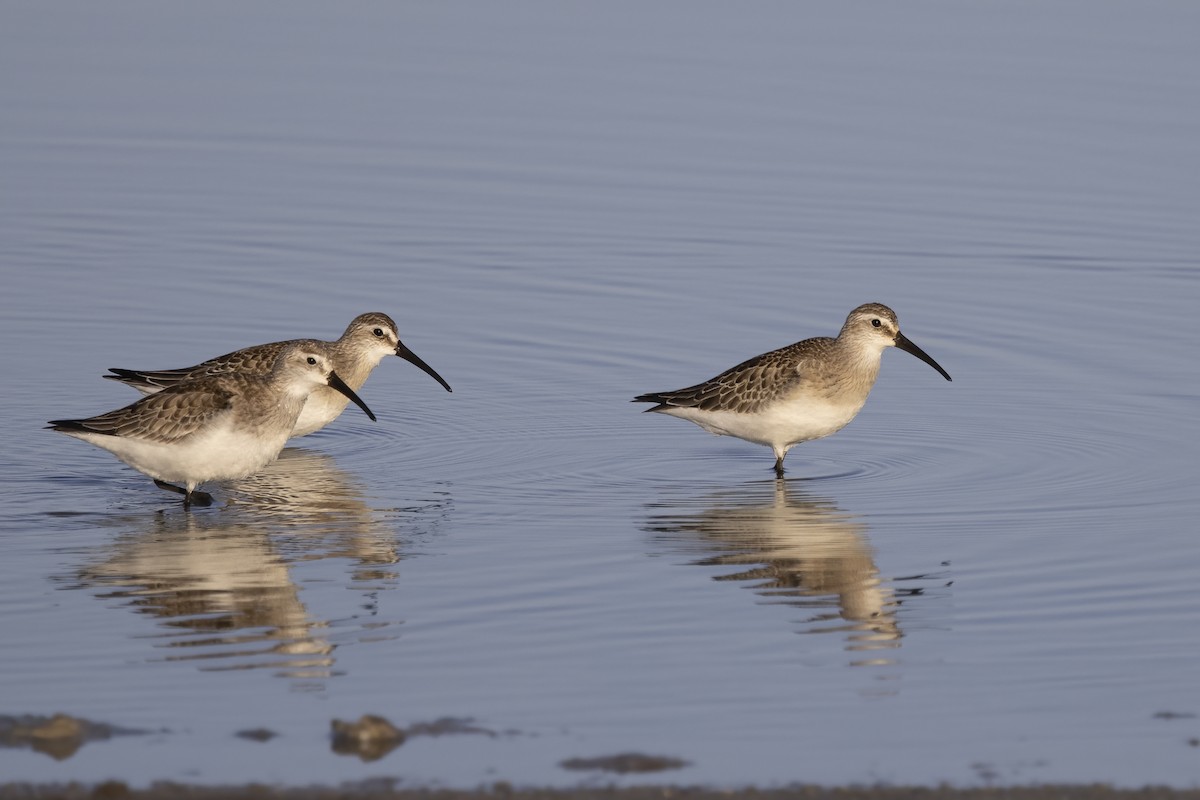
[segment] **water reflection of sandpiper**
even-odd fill
[[[105,597],[127,599],[138,612],[161,618],[166,632],[164,646],[174,650],[165,660],[199,660],[205,670],[271,668],[290,677],[320,679],[332,674],[334,648],[324,633],[325,623],[311,617],[301,600],[288,564],[277,553],[268,527],[193,515],[182,517],[156,515],[151,526],[117,539],[108,551],[108,558],[83,569],[79,576],[84,585],[112,587]]]
[[[700,537],[674,544],[693,551],[698,543],[705,554],[693,564],[737,567],[737,571],[715,578],[730,581],[752,581],[749,587],[762,596],[814,611],[804,627],[809,632],[844,632],[848,651],[879,651],[899,647],[902,632],[897,617],[899,603],[894,587],[880,577],[863,521],[839,509],[831,501],[790,489],[787,481],[781,479],[735,491],[718,492],[705,497],[658,503],[644,528],[673,539],[678,533]],[[891,659],[874,657],[855,664],[891,664]]]
[[[370,507],[364,499],[364,489],[354,476],[340,469],[332,456],[322,452],[290,447],[284,449],[275,463],[256,475],[231,483],[228,488],[228,514],[249,516],[260,522],[265,518],[281,526],[275,538],[280,547],[299,549],[298,559],[338,557],[350,559],[360,571],[355,579],[393,579],[395,574],[385,568],[401,559],[397,546],[397,532],[380,510]],[[436,524],[445,498],[413,503],[412,509],[418,512],[410,521]]]
[[[391,566],[402,558],[397,540],[400,533],[394,511],[370,508],[354,478],[336,467],[330,455],[299,449],[285,449],[277,461],[257,476],[227,485],[229,502],[214,515],[161,515],[137,521],[144,526],[119,536],[104,552],[104,558],[79,571],[82,586],[106,588],[106,597],[126,599],[137,611],[161,618],[170,660],[197,660],[205,670],[267,668],[286,678],[319,682],[335,675],[335,649],[343,644],[393,638],[385,629],[392,623],[377,618],[380,589],[398,578]],[[354,614],[317,615],[306,607],[294,571],[296,564],[318,559],[344,559],[354,565],[348,587],[367,594],[368,602],[357,602]],[[408,506],[406,515],[418,536],[436,527],[446,510],[445,496]]]

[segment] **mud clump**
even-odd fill
[[[146,731],[122,728],[104,723],[98,723],[61,713],[49,717],[41,715],[0,715],[0,747],[23,748],[27,747],[61,761],[71,757],[87,742],[105,740],[117,735],[127,735],[142,734]]]
[[[419,736],[439,736],[465,734],[476,734],[494,737],[496,732],[474,725],[472,719],[446,717],[430,722],[417,722],[406,728],[397,727],[384,717],[367,713],[352,723],[334,718],[331,723],[332,735],[332,749],[337,753],[345,755],[355,755],[365,762],[378,760],[402,744],[409,738]]]
[[[656,756],[630,752],[592,758],[572,758],[561,761],[559,765],[564,769],[576,771],[602,771],[620,774],[649,773],[683,768],[690,765],[690,762],[675,757]]]
[[[355,755],[365,762],[378,760],[403,743],[407,737],[405,732],[381,716],[368,714],[353,722],[334,719],[331,724],[333,738],[332,745],[334,752],[345,755]]]

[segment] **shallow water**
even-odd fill
[[[1200,613],[1192,600],[1200,561],[1194,309],[1200,298],[1196,7],[1188,4],[929,4],[888,5],[368,4],[346,11],[311,5],[26,4],[6,14],[0,131],[3,414],[8,421],[0,511],[1,714],[68,714],[152,733],[90,743],[62,761],[28,749],[0,749],[2,779],[334,783],[380,776],[451,785],[651,780],[692,783],[1101,781],[1195,786],[1200,776]],[[46,419],[94,414],[134,399],[126,388],[98,379],[106,367],[174,368],[260,340],[337,334],[366,309],[394,315],[406,343],[452,384],[453,395],[399,359],[381,365],[361,393],[380,421],[351,410],[254,478],[210,487],[220,503],[190,512],[105,453],[40,429]],[[850,308],[870,300],[895,307],[905,332],[954,375],[952,384],[906,353],[888,352],[871,402],[846,430],[792,450],[784,483],[772,479],[770,451],[639,410],[632,395],[693,384],[751,355],[812,335],[834,335]],[[464,717],[489,733],[414,737],[375,762],[333,752],[329,721],[379,713],[401,726]],[[566,771],[559,762],[629,751],[685,759],[689,767],[634,778]],[[234,734],[263,726],[281,735],[260,744]]]

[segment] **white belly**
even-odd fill
[[[752,413],[741,413],[730,411],[704,411],[693,408],[668,408],[661,412],[694,422],[713,434],[730,436],[776,448],[785,449],[801,442],[822,438],[840,430],[856,416],[862,405],[839,405],[806,402],[802,403],[777,403]]]
[[[146,475],[163,481],[194,486],[205,481],[245,477],[258,471],[276,457],[286,442],[287,431],[264,431],[252,436],[245,430],[235,430],[223,425],[212,430],[171,443],[158,443],[141,439],[90,433],[72,433],[68,434],[110,451],[123,462]]]

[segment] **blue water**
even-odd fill
[[[597,779],[738,785],[788,782],[1198,784],[1200,721],[1197,498],[1200,378],[1191,341],[1200,293],[1197,7],[1187,3],[525,4],[26,4],[8,8],[0,34],[0,321],[5,457],[0,464],[0,715],[64,713],[152,733],[89,743],[63,761],[20,747],[0,749],[0,780],[330,783],[387,775],[411,783],[572,785]],[[106,453],[41,429],[47,419],[95,414],[133,400],[126,388],[98,379],[107,367],[180,367],[247,344],[300,336],[331,338],[368,309],[392,314],[405,342],[453,385],[453,395],[399,359],[381,365],[361,393],[380,421],[350,412],[253,479],[210,486],[220,503],[190,512]],[[691,385],[759,352],[837,330],[850,308],[872,300],[892,305],[906,334],[951,372],[952,384],[909,355],[889,350],[870,403],[845,431],[791,451],[786,482],[774,481],[770,451],[639,410],[633,395]],[[333,752],[329,722],[367,713],[405,725],[458,716],[494,733],[415,737],[376,762]],[[566,771],[559,762],[627,751],[684,758],[687,768],[631,778]],[[281,734],[262,744],[234,735],[260,726]]]

